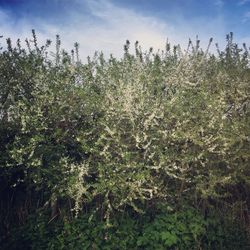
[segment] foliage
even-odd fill
[[[201,240],[205,233],[206,228],[204,218],[191,209],[187,209],[186,211],[181,212],[172,214],[166,213],[162,213],[156,216],[156,217],[152,223],[149,223],[144,226],[142,236],[138,240],[138,245],[144,249],[198,249],[201,245]]]
[[[189,207],[185,207],[183,211],[172,212],[165,208],[161,210],[154,216],[146,214],[135,217],[128,214],[124,214],[111,219],[112,226],[107,226],[105,221],[101,221],[97,218],[86,215],[75,218],[70,221],[66,219],[62,220],[58,220],[54,223],[47,223],[49,216],[41,213],[29,217],[26,224],[16,230],[12,230],[13,236],[10,241],[6,241],[2,244],[3,249],[54,249],[59,250],[70,249],[74,250],[83,249],[180,249],[247,249],[248,245],[246,234],[243,227],[225,218],[221,218],[216,215],[210,215],[206,218],[200,213]]]
[[[183,52],[180,47],[167,45],[165,51],[155,53],[153,49],[143,52],[137,41],[135,45],[135,53],[131,53],[129,40],[125,45],[123,58],[117,59],[112,56],[106,59],[102,53],[98,53],[85,64],[79,61],[78,46],[69,54],[61,48],[61,42],[58,35],[56,39],[56,53],[48,54],[49,41],[42,47],[38,46],[36,35],[33,30],[33,40],[26,40],[27,48],[23,48],[20,41],[13,47],[11,40],[7,38],[7,49],[0,50],[0,179],[1,183],[0,192],[1,230],[2,240],[9,239],[12,226],[28,226],[26,219],[40,211],[47,216],[33,226],[40,225],[42,232],[51,224],[58,220],[64,221],[57,230],[69,230],[73,237],[77,237],[73,231],[84,230],[84,226],[95,227],[90,221],[79,225],[73,223],[73,217],[88,215],[98,218],[102,223],[95,224],[98,232],[94,237],[104,244],[99,233],[106,227],[112,226],[118,214],[135,214],[142,216],[156,210],[159,205],[169,206],[175,211],[184,211],[176,216],[159,214],[151,224],[141,224],[138,233],[133,220],[119,224],[110,243],[122,242],[117,235],[119,230],[126,231],[121,225],[128,226],[134,240],[132,244],[139,243],[144,247],[151,244],[159,244],[159,249],[166,247],[191,248],[194,241],[196,245],[205,244],[200,238],[206,229],[205,223],[202,217],[191,218],[194,211],[185,212],[184,203],[195,208],[197,213],[202,212],[222,210],[226,207],[241,205],[234,214],[234,218],[239,218],[244,227],[249,227],[249,192],[250,188],[249,155],[249,89],[250,75],[248,47],[244,44],[242,49],[234,42],[232,34],[227,35],[227,45],[224,51],[219,50],[217,56],[199,48],[199,40],[195,45],[190,41],[187,50]],[[49,248],[67,246],[65,233],[59,234],[57,240],[64,243],[53,242]],[[46,244],[45,238],[51,236],[47,233],[41,236],[35,249],[42,249]],[[157,235],[153,241],[149,241],[153,235]],[[124,241],[130,237],[124,234]],[[124,249],[129,247],[124,242]]]

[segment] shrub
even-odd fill
[[[1,224],[2,240],[9,238],[10,228],[27,224],[27,218],[39,211],[49,215],[49,219],[41,218],[41,228],[48,227],[47,222],[57,220],[72,221],[75,216],[92,215],[102,221],[98,226],[98,233],[102,234],[104,227],[109,226],[116,216],[121,213],[152,214],[160,203],[170,207],[175,211],[180,211],[185,203],[198,209],[202,206],[203,211],[219,209],[240,203],[242,207],[235,216],[248,208],[249,200],[249,88],[250,73],[248,48],[245,44],[241,50],[233,41],[232,34],[228,35],[226,48],[216,56],[201,49],[190,42],[187,50],[184,54],[178,46],[171,48],[168,43],[165,51],[156,53],[151,49],[145,52],[135,43],[135,53],[129,52],[130,42],[126,42],[123,59],[107,58],[99,52],[85,64],[80,62],[78,56],[78,44],[75,45],[76,61],[73,56],[61,49],[59,35],[56,40],[56,54],[48,56],[49,40],[43,47],[38,47],[34,30],[32,42],[27,41],[27,49],[22,48],[19,40],[14,48],[10,39],[7,40],[7,49],[0,51],[0,134],[1,141],[0,174],[1,187],[0,194]],[[204,228],[203,219],[198,222],[189,218],[187,222],[184,215],[171,218],[171,223],[182,224],[171,233],[166,222],[170,218],[159,215],[151,225],[142,225],[147,236],[152,232],[158,235],[154,242],[161,247],[190,247],[188,241],[198,244]],[[178,239],[178,234],[185,235],[192,226],[196,227],[195,232],[188,235],[190,240]],[[44,239],[50,235],[46,233],[41,238],[39,249],[46,245]],[[141,244],[150,244],[147,237],[138,236]],[[135,227],[131,224],[132,237],[137,237]],[[120,239],[114,231],[112,244]],[[240,220],[247,226],[248,215]],[[71,222],[61,227],[69,227],[71,235]],[[71,244],[66,242],[58,236],[65,245]]]

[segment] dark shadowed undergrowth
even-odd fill
[[[227,36],[227,44],[224,50],[218,50],[216,55],[209,53],[210,39],[208,49],[204,52],[199,46],[199,40],[194,44],[190,41],[186,50],[181,50],[179,46],[172,46],[167,43],[165,51],[142,51],[137,41],[132,52],[128,40],[124,47],[124,56],[118,59],[111,56],[107,58],[100,52],[83,64],[79,59],[79,45],[75,43],[75,48],[69,54],[61,48],[61,41],[57,35],[55,53],[48,52],[52,41],[39,48],[34,30],[33,39],[27,40],[24,47],[19,39],[15,45],[7,38],[7,47],[0,50],[0,231],[0,249],[249,249],[249,207],[250,203],[249,134],[250,129],[249,112],[250,69],[249,65],[249,49],[244,43],[241,47],[234,42],[232,33]]]

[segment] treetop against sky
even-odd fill
[[[125,1],[119,0],[11,0],[0,0],[0,35],[4,35],[5,38],[10,37],[14,39],[30,37],[31,33],[31,29],[35,29],[40,41],[46,40],[48,38],[52,39],[59,33],[62,39],[64,48],[69,49],[73,47],[74,42],[80,42],[81,51],[81,56],[84,57],[91,55],[97,50],[101,50],[106,54],[112,53],[119,56],[122,52],[121,47],[128,38],[132,43],[138,40],[143,47],[148,48],[152,46],[156,49],[160,49],[164,48],[167,38],[172,43],[176,44],[178,43],[185,47],[189,38],[194,40],[197,34],[201,42],[201,46],[206,46],[210,37],[214,37],[216,42],[222,45],[225,43],[225,35],[230,32],[234,32],[237,42],[241,43],[246,42],[248,45],[250,41],[250,34],[249,30],[250,20],[250,0],[208,0],[204,1],[196,0],[179,0],[175,1],[165,0],[138,0],[136,1],[130,0]]]

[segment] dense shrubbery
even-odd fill
[[[37,44],[35,33],[32,40],[27,42],[27,49],[22,48],[19,40],[15,47],[7,40],[8,49],[1,49],[0,58],[0,178],[1,244],[4,248],[21,249],[208,249],[247,249],[249,221],[248,215],[250,184],[249,153],[249,96],[250,80],[249,53],[245,44],[241,50],[233,41],[231,33],[227,38],[227,47],[216,56],[199,49],[199,40],[194,46],[191,41],[187,50],[183,52],[178,46],[172,48],[167,43],[165,51],[154,53],[152,49],[143,53],[139,45],[135,43],[135,53],[129,53],[129,41],[124,48],[124,56],[121,60],[112,57],[105,59],[101,52],[84,64],[78,60],[78,43],[70,54],[60,49],[60,41],[57,37],[55,54],[48,54],[49,41],[41,49]]]
[[[139,214],[131,216],[127,214],[117,217],[112,217],[111,221],[112,225],[107,225],[104,220],[100,221],[95,217],[89,218],[89,215],[81,216],[69,220],[65,218],[59,220],[55,223],[50,223],[49,215],[42,213],[32,214],[28,219],[24,225],[12,231],[15,236],[7,241],[3,241],[2,246],[5,249],[53,249],[57,250],[62,249],[158,249],[243,249],[248,249],[247,233],[239,221],[231,221],[212,215],[205,217],[190,207],[183,211],[173,212],[166,210],[158,210],[156,216]]]

